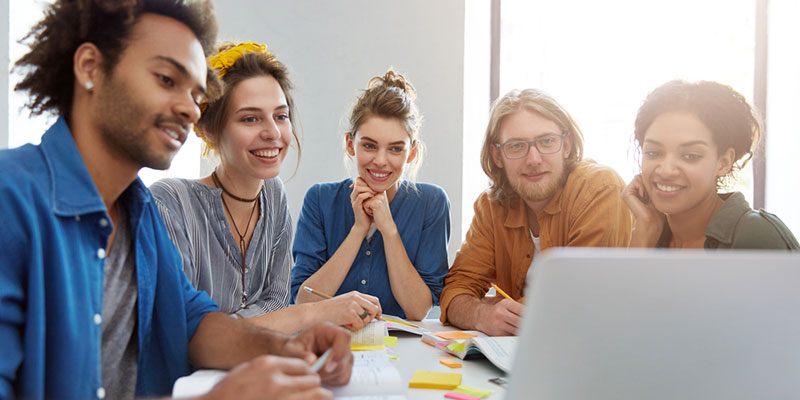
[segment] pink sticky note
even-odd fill
[[[479,397],[450,391],[445,394],[444,397],[449,399],[462,400],[481,400],[481,398]]]

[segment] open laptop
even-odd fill
[[[800,399],[800,254],[784,252],[730,251],[685,251],[571,248],[553,250],[540,258],[529,273],[527,300],[518,349],[511,372],[507,400],[527,399]]]

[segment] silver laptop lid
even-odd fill
[[[572,248],[550,251],[536,262],[528,276],[527,304],[521,329],[518,351],[512,368],[508,399],[777,399],[800,398],[800,254],[780,252],[724,251],[682,251]]]

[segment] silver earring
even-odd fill
[[[89,81],[86,81],[84,84],[84,86],[87,91],[91,91],[93,88],[94,87],[93,82]]]

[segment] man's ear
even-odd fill
[[[502,158],[502,154],[501,149],[498,148],[492,144],[490,149],[492,158],[496,166],[501,169],[503,168]]]
[[[721,154],[718,160],[718,169],[716,173],[717,177],[723,177],[727,175],[732,169],[733,164],[735,155],[735,152],[733,148],[729,148]]]
[[[99,49],[93,43],[85,42],[80,45],[73,54],[73,68],[76,84],[81,87],[90,92],[99,83],[101,83],[104,77],[102,68],[103,58]]]
[[[349,133],[345,133],[345,143],[346,151],[349,156],[354,157],[355,155],[353,139],[353,136],[348,132]]]
[[[564,137],[562,146],[564,147],[564,158],[565,160],[569,158],[571,154],[570,154],[572,150],[571,141],[571,136],[568,134]]]

